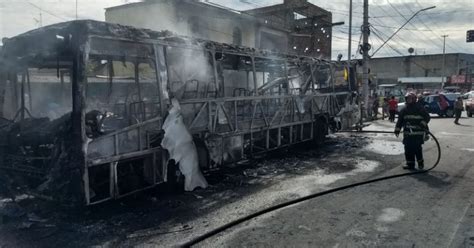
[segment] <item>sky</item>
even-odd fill
[[[418,10],[432,6],[437,8],[421,12],[413,19],[379,51],[373,57],[380,57],[408,55],[408,49],[413,48],[416,54],[435,54],[443,52],[443,40],[442,35],[446,35],[446,53],[474,53],[474,43],[466,43],[466,31],[474,29],[474,0],[369,0],[369,22],[371,26],[371,33],[369,41],[372,47],[371,54],[393,33],[400,27]],[[0,37],[11,37],[41,26],[76,19],[76,0],[0,0]],[[334,27],[332,44],[333,48],[332,54],[335,59],[338,54],[342,54],[344,59],[348,57],[349,0],[309,0],[309,2],[333,12],[333,22],[345,21],[344,25]],[[85,19],[104,20],[105,8],[138,1],[140,0],[78,0],[77,14],[79,19]],[[353,0],[352,53],[354,59],[362,57],[356,51],[361,35],[360,28],[362,24],[363,0]],[[233,9],[242,10],[266,6],[283,2],[283,0],[208,0]]]

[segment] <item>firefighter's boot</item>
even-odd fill
[[[415,168],[414,164],[405,164],[407,165],[403,166],[403,169],[408,170],[414,170]]]
[[[418,161],[418,168],[419,170],[423,170],[424,168],[424,162],[425,161],[422,160]]]

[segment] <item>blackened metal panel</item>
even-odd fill
[[[98,37],[90,37],[90,54],[105,55],[121,57],[128,57],[149,58],[153,58],[154,55],[153,50],[153,44],[148,44],[128,41],[120,40],[116,40]]]

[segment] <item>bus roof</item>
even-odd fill
[[[177,35],[169,31],[156,31],[117,24],[91,20],[77,20],[73,21],[59,23],[32,30],[14,37],[4,39],[4,48],[1,55],[5,60],[6,57],[19,59],[31,57],[43,56],[55,58],[59,55],[64,54],[66,48],[61,46],[62,41],[69,40],[79,42],[89,36],[96,36],[100,37],[141,42],[158,42],[178,44],[214,49],[220,52],[231,52],[244,55],[252,55],[266,57],[270,57],[285,59],[305,59],[331,63],[330,61],[309,57],[285,54],[275,51],[261,50],[229,44],[221,43],[195,38]]]

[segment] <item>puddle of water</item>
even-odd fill
[[[389,223],[398,221],[399,220],[405,215],[405,212],[399,209],[393,208],[386,208],[382,210],[382,214],[377,218],[377,221],[382,222],[389,222]]]
[[[370,144],[365,147],[364,150],[370,151],[376,153],[384,155],[399,155],[404,153],[404,147],[402,143],[403,142],[395,141],[377,140],[373,140]]]

